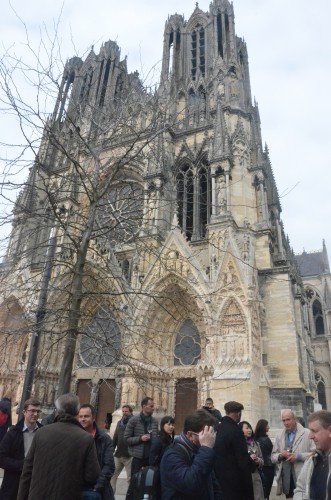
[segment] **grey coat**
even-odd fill
[[[133,417],[129,420],[124,433],[124,439],[128,445],[128,449],[130,456],[141,459],[144,455],[144,442],[140,441],[140,437],[146,433],[143,421],[142,420],[140,414]],[[152,417],[152,429],[151,438],[156,437],[158,433],[158,424],[156,419]]]

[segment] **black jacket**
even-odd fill
[[[23,467],[25,454],[24,453],[24,440],[23,433],[24,419],[22,419],[6,433],[0,444],[0,468],[4,468],[4,475],[2,484],[0,490],[0,500],[16,500],[17,496],[20,478]],[[42,426],[38,423],[37,423],[38,427]]]
[[[273,467],[274,467],[274,465],[271,460],[271,455],[273,447],[273,443],[267,435],[263,435],[265,436],[261,436],[255,440],[259,443],[261,449],[264,462],[264,466]]]
[[[129,416],[125,424],[122,418],[117,424],[113,438],[113,446],[116,450],[114,454],[114,456],[119,458],[122,457],[130,457],[130,455],[128,451],[128,446],[124,438],[124,433],[128,422],[132,416]]]
[[[101,473],[96,483],[95,487],[102,495],[102,500],[114,500],[114,496],[112,488],[110,484],[110,480],[114,473],[115,469],[114,459],[113,454],[113,445],[112,440],[108,434],[104,432],[100,431],[99,427],[95,425],[96,430],[95,441],[96,448],[99,464],[101,469]]]
[[[243,433],[236,423],[232,418],[225,416],[218,427],[215,445],[214,447],[216,455],[215,468],[215,475],[219,482],[224,500],[254,500],[251,473],[256,470],[256,466],[249,456],[246,441]]]
[[[169,435],[169,439],[166,439],[163,435],[163,439],[161,436],[156,436],[158,437],[153,438],[151,444],[150,452],[149,457],[149,465],[156,466],[160,464],[161,460],[166,449],[172,444],[173,440]]]

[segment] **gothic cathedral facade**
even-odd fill
[[[63,321],[66,303],[71,303],[70,270],[75,268],[78,245],[74,237],[91,222],[91,210],[95,199],[97,225],[92,227],[85,261],[81,300],[80,327],[72,370],[72,387],[84,401],[96,403],[100,420],[128,402],[138,411],[140,401],[146,394],[154,398],[158,415],[174,414],[179,428],[187,411],[201,406],[209,395],[220,410],[226,401],[237,400],[245,405],[245,418],[255,424],[259,418],[267,418],[273,427],[279,426],[280,409],[290,407],[305,417],[318,404],[331,410],[331,279],[325,243],[321,252],[294,256],[281,220],[281,206],[268,151],[262,144],[258,106],[251,97],[247,49],[244,41],[236,36],[233,4],[227,0],[212,0],[208,13],[197,6],[188,21],[176,14],[169,17],[165,26],[161,75],[158,87],[147,90],[137,73],[129,74],[116,42],[105,42],[98,55],[92,51],[84,61],[76,57],[67,62],[53,115],[46,122],[41,145],[27,183],[17,200],[10,243],[2,272],[7,285],[3,287],[1,319],[6,345],[6,363],[2,365],[0,379],[3,394],[19,399],[30,347],[31,327],[28,320],[37,307],[39,285],[50,237],[56,233],[56,238],[44,328],[33,389],[46,408],[52,406],[56,394],[61,362],[66,354]],[[102,192],[90,188],[96,175]]]

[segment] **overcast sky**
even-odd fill
[[[329,151],[331,127],[331,49],[330,34],[331,0],[320,0],[315,3],[310,0],[234,0],[236,34],[245,39],[248,48],[252,93],[259,105],[263,141],[267,143],[283,209],[282,219],[295,252],[319,250],[322,246],[322,238],[326,240],[327,247],[331,250],[331,229],[329,218],[331,212],[330,173],[331,164]],[[168,16],[175,13],[183,14],[187,20],[194,10],[196,1],[187,0],[120,0],[55,0],[51,2],[43,0],[11,0],[11,5],[24,21],[32,44],[38,44],[40,26],[44,24],[51,31],[62,10],[59,31],[64,59],[76,54],[84,56],[93,44],[97,53],[102,42],[109,39],[116,40],[121,49],[123,59],[127,54],[129,71],[137,70],[145,76],[151,67],[161,60],[164,24]],[[25,52],[22,43],[25,39],[23,26],[15,15],[8,0],[2,0],[0,24],[1,51],[15,43],[15,53]],[[0,114],[0,143],[8,129],[8,118]],[[205,11],[209,10],[210,0],[200,0],[199,7]]]

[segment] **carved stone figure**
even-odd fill
[[[157,194],[155,190],[151,190],[149,194],[148,203],[147,225],[150,229],[151,228],[155,226],[156,218],[157,198]]]
[[[219,209],[219,214],[223,214],[225,213],[227,208],[226,187],[226,181],[224,176],[223,175],[218,178],[217,204]]]

